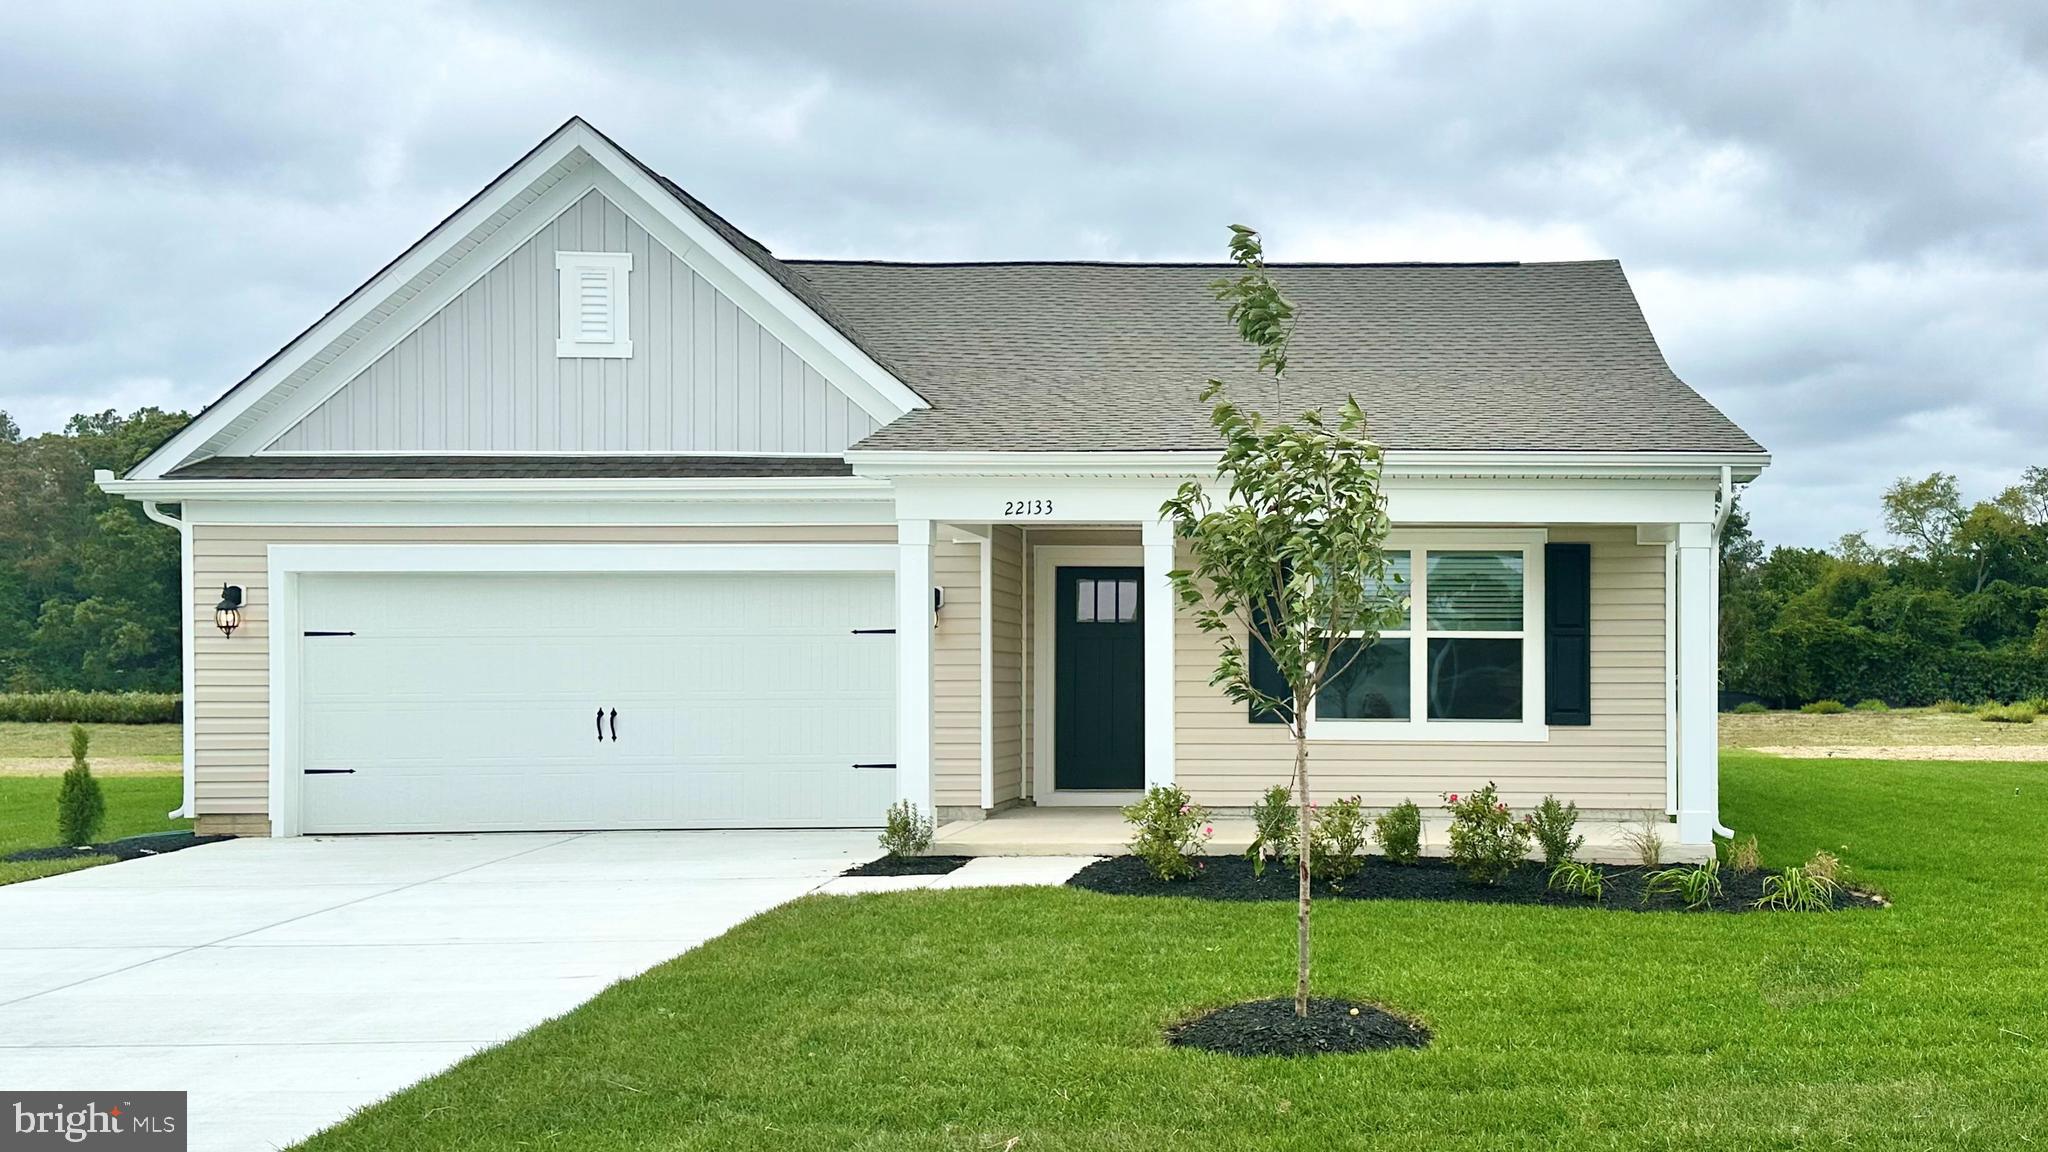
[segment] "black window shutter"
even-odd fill
[[[1252,686],[1257,690],[1284,701],[1291,699],[1291,690],[1277,665],[1264,646],[1256,638],[1247,636],[1247,662]],[[1257,724],[1287,724],[1291,710],[1291,704],[1283,703],[1279,708],[1263,710],[1254,705],[1248,705],[1250,722]],[[1254,610],[1262,621],[1272,610],[1270,605]]]
[[[1545,597],[1546,723],[1559,726],[1586,726],[1591,724],[1590,645],[1591,636],[1590,545],[1583,543],[1552,543],[1545,546]]]

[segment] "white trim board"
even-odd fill
[[[417,545],[272,545],[268,546],[267,577],[270,686],[268,812],[273,836],[297,836],[301,828],[299,684],[302,639],[299,578],[308,573],[502,573],[894,572],[896,555],[895,545],[865,544],[737,545],[733,544]]]
[[[1033,727],[1031,797],[1039,805],[1120,806],[1142,796],[1142,792],[1058,791],[1054,767],[1055,653],[1055,568],[1063,566],[1097,566],[1143,567],[1143,545],[1042,545],[1032,549],[1032,622],[1030,631],[1034,665],[1031,722]],[[1150,613],[1154,607],[1147,602],[1143,611]],[[1146,677],[1155,674],[1148,662]],[[1171,678],[1173,670],[1169,667],[1164,673]]]

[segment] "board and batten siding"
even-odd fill
[[[598,191],[594,189],[329,397],[265,450],[308,453],[393,452],[838,452],[875,429],[877,422]],[[630,358],[558,358],[559,308],[555,261],[557,251],[624,252],[632,255],[628,294]]]
[[[1661,545],[1637,545],[1633,528],[1551,528],[1550,541],[1591,543],[1592,643],[1592,725],[1585,727],[1552,727],[1544,743],[1313,741],[1310,766],[1312,789],[1322,797],[1360,795],[1367,806],[1380,809],[1410,798],[1427,811],[1441,802],[1439,795],[1497,782],[1503,801],[1517,808],[1533,807],[1547,793],[1590,810],[1663,814],[1665,807],[1664,550]],[[1214,807],[1247,808],[1268,788],[1289,782],[1293,748],[1284,725],[1249,723],[1245,706],[1230,701],[1209,684],[1218,645],[1183,611],[1176,625],[1176,780],[1201,802]],[[1535,603],[1531,622],[1540,627],[1542,606]]]
[[[202,523],[193,526],[194,600],[189,606],[186,624],[195,634],[195,686],[187,717],[194,727],[196,811],[201,832],[268,835],[269,693],[268,547],[273,544],[361,544],[414,543],[541,544],[894,542],[894,527],[886,525],[567,527],[496,526],[412,527],[215,525]],[[229,638],[213,626],[213,607],[223,583],[245,588],[243,625]]]

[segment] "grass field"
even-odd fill
[[[1823,914],[1646,914],[1488,905],[1324,903],[1317,913],[1317,982],[1322,993],[1378,1000],[1421,1017],[1437,1034],[1430,1050],[1301,1060],[1244,1060],[1164,1048],[1159,1031],[1185,1014],[1288,989],[1293,960],[1292,907],[1116,897],[1059,888],[808,898],[760,917],[557,1020],[370,1109],[307,1145],[321,1151],[422,1149],[1326,1149],[2038,1148],[2048,1121],[2048,782],[2037,765],[1798,761],[1735,753],[1726,756],[1724,816],[1782,863],[1826,847],[1896,899],[1896,908]]]
[[[181,727],[176,724],[87,724],[91,739],[90,757],[96,774],[103,776],[160,772],[178,769],[181,763]],[[70,723],[0,722],[0,776],[60,773],[70,765]]]
[[[190,821],[168,821],[163,814],[179,807],[182,784],[180,773],[160,771],[152,775],[114,776],[99,780],[107,802],[107,820],[99,838],[103,841],[133,835],[190,827]],[[54,776],[0,776],[0,855],[57,844],[56,799],[59,780]],[[108,862],[104,856],[74,860],[0,862],[0,884],[29,880]]]
[[[1988,757],[2048,760],[2048,720],[2031,724],[1989,723],[1970,713],[1942,713],[1927,707],[1877,712],[1850,711],[1826,716],[1786,710],[1759,714],[1723,713],[1719,718],[1720,743],[1724,748],[1811,749],[1833,750],[1882,749],[1877,755],[1892,758],[1966,759],[1981,754]]]

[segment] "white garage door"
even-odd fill
[[[878,824],[893,795],[894,636],[856,633],[893,624],[892,580],[887,574],[690,574],[629,575],[308,575],[300,578],[302,828],[308,832],[862,826]]]

